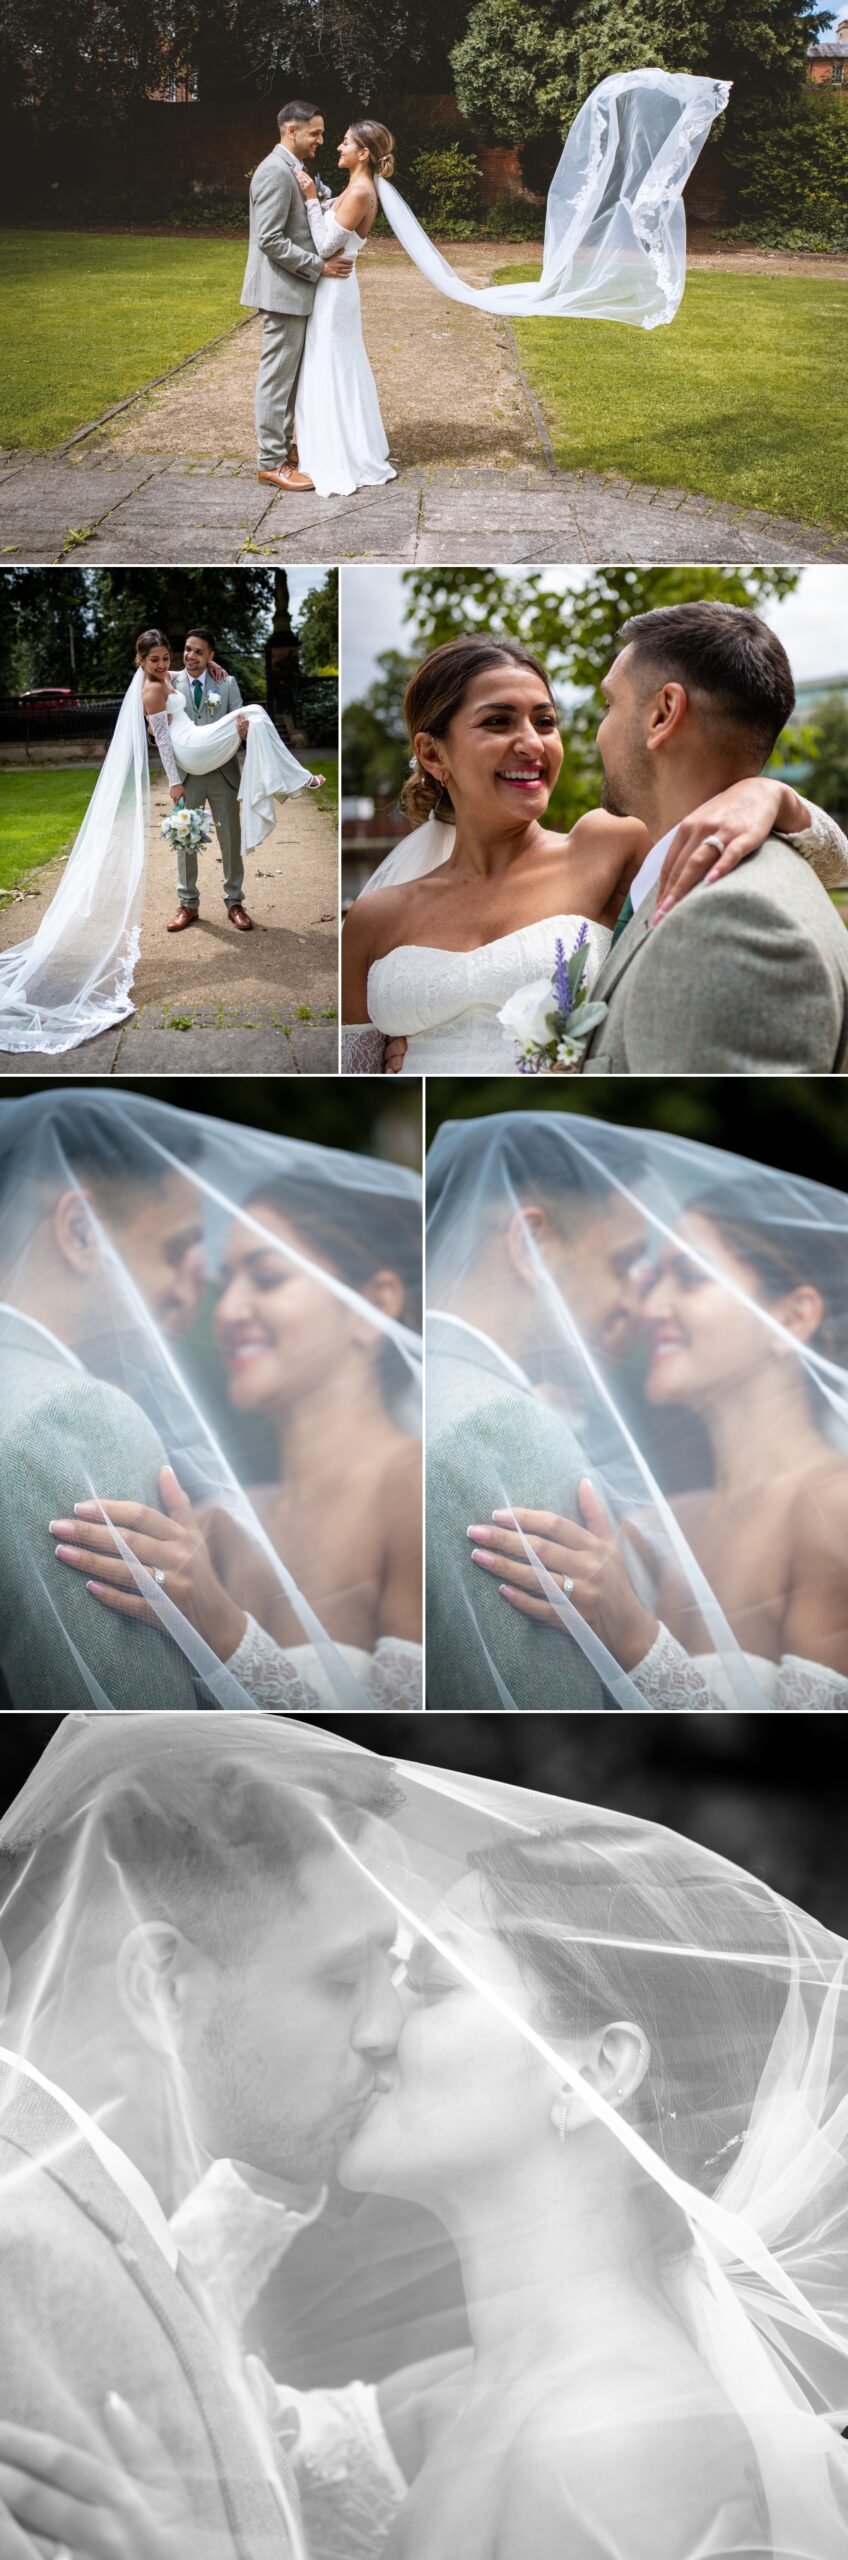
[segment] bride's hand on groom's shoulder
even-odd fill
[[[552,1513],[522,1508],[494,1512],[490,1523],[469,1527],[467,1535],[472,1544],[472,1562],[491,1575],[500,1576],[499,1594],[516,1610],[566,1634],[571,1632],[555,1600],[546,1598],[538,1566],[528,1559],[528,1549],[620,1665],[629,1671],[642,1661],[656,1638],[659,1622],[642,1606],[632,1587],[613,1523],[587,1477],[578,1487],[582,1523]]]
[[[655,924],[700,883],[714,884],[755,853],[773,831],[794,832],[808,825],[807,811],[792,788],[770,776],[748,777],[718,793],[695,810],[679,826],[666,853],[658,885],[657,902],[652,920]]]

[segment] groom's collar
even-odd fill
[[[42,1323],[11,1303],[0,1301],[0,1318],[10,1315],[21,1325],[38,1334],[63,1361],[81,1371],[84,1365],[73,1350]]]
[[[459,1343],[448,1338],[448,1344],[439,1346],[444,1351],[446,1347],[460,1357],[476,1359],[488,1367],[495,1366],[509,1377],[513,1383],[530,1392],[531,1383],[527,1375],[505,1350],[487,1334],[464,1318],[446,1310],[435,1308],[428,1312],[428,1330],[434,1326],[445,1325],[461,1336]]]
[[[630,895],[634,916],[638,912],[644,901],[659,879],[666,853],[677,830],[677,824],[671,828],[651,847],[631,885]]]

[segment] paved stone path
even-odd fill
[[[369,247],[362,273],[366,334],[399,474],[394,484],[345,498],[273,495],[256,481],[252,407],[260,323],[243,324],[225,344],[126,408],[106,426],[52,456],[0,456],[0,559],[52,562],[74,558],[112,564],[157,560],[200,566],[252,560],[454,563],[576,561],[848,561],[848,536],[675,489],[658,489],[617,476],[557,470],[509,328],[488,316],[439,300],[394,243]],[[451,254],[468,281],[484,282],[496,265],[527,260],[527,247],[469,243]],[[799,267],[805,262],[710,254],[692,257],[692,266]]]
[[[310,796],[280,804],[276,827],[247,865],[246,901],[255,921],[253,934],[239,933],[226,919],[216,843],[200,857],[201,925],[172,937],[164,929],[176,906],[173,858],[159,835],[159,822],[170,805],[164,781],[156,779],[152,791],[151,849],[139,961],[133,990],[136,1012],[128,1021],[56,1059],[42,1053],[0,1053],[0,1079],[43,1072],[64,1077],[198,1075],[224,1073],[290,1075],[338,1072],[337,831],[334,813]],[[0,950],[34,932],[61,878],[61,864],[54,861],[30,877],[21,894],[0,912]]]

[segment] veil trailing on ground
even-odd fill
[[[708,2560],[838,2560],[848,2497],[848,2021],[845,1941],[761,1880],[700,1845],[642,1818],[423,1766],[386,1762],[321,1731],[271,1719],[67,1719],[0,1826],[0,2236],[15,2273],[15,2324],[35,2323],[45,2394],[88,2443],[100,2423],[68,2287],[29,2271],[30,2190],[74,2175],[30,2078],[39,2074],[149,2163],[193,2273],[233,2301],[275,2191],[268,2128],[291,2125],[291,2089],[230,2070],[210,2084],[208,2061],[163,1997],[155,2034],[139,1957],[182,1931],[210,1964],[224,2007],[241,1993],[256,2037],[255,1985],[266,1932],[297,1927],[303,1891],[312,1895],[317,1983],[326,1944],[347,1936],[345,2046],[357,2093],[339,2122],[329,2192],[284,2259],[268,2248],[258,2328],[265,2421],[291,2450],[298,2389],[318,2396],[317,2448],[302,2472],[305,2541],[325,2552],[381,2551],[384,2532],[346,2533],[357,2503],[359,2453],[343,2422],[346,2388],[437,2352],[452,2361],[422,2440],[430,2447],[413,2487],[417,2548],[459,2550],[469,2515],[481,2555],[577,2547],[621,2560],[643,2550]],[[284,2047],[292,1992],[283,1960],[265,1979]],[[229,2187],[219,2172],[229,2107],[242,2150]],[[3,2319],[4,2404],[17,2412],[21,2387]],[[269,2347],[269,2296],[285,2296],[284,2344]],[[222,2212],[234,2180],[245,2208],[240,2231]],[[102,2321],[110,2318],[109,2264],[100,2256]],[[168,2427],[154,2396],[136,2414]],[[452,2428],[463,2417],[461,2462],[451,2458]],[[328,2386],[336,2424],[326,2446]]]
[[[475,288],[463,282],[430,240],[391,182],[376,178],[380,206],[405,250],[430,283],[448,298],[503,317],[595,318],[649,329],[673,320],[684,290],[686,233],[682,191],[715,119],[727,105],[730,83],[646,68],[602,80],[580,110],[568,136],[549,192],[541,276],[534,282]]]
[[[676,1136],[601,1124],[564,1105],[442,1125],[428,1157],[428,1464],[432,1517],[428,1703],[450,1707],[461,1679],[464,1705],[532,1708],[599,1703],[629,1709],[848,1707],[848,1614],[842,1569],[848,1495],[848,1201],[827,1187]]]
[[[0,1566],[0,1659],[13,1707],[358,1706],[417,1702],[420,1534],[415,1527],[419,1464],[421,1206],[419,1177],[401,1165],[220,1122],[132,1094],[84,1089],[45,1092],[6,1104],[0,1136],[0,1376],[3,1422],[3,1560]],[[114,1584],[115,1607],[88,1590],[89,1581]],[[143,1505],[148,1518],[120,1508],[108,1525],[104,1505]],[[74,1505],[89,1502],[94,1516],[77,1528]]]
[[[139,669],[124,697],[114,735],[58,888],[33,938],[0,954],[0,1050],[22,1053],[43,1052],[57,1055],[111,1027],[131,1013],[130,991],[138,954],[149,837],[149,771],[142,699],[143,675]]]

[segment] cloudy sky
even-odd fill
[[[287,573],[288,577],[290,604],[293,620],[297,622],[302,604],[308,591],[313,587],[323,583],[327,575],[326,568],[306,565],[302,567],[289,567]]]
[[[806,567],[795,592],[782,603],[770,602],[764,616],[780,635],[789,655],[796,680],[848,674],[848,569],[836,567]],[[411,636],[405,622],[406,596],[401,569],[358,566],[342,570],[343,604],[342,695],[345,702],[358,698],[375,676],[377,658],[384,650],[409,648]],[[549,585],[564,592],[585,581],[588,571],[570,567],[550,571]],[[292,570],[290,576],[294,603],[294,580],[301,576],[308,585],[316,573]]]

